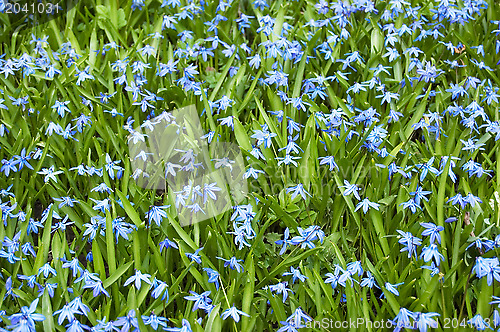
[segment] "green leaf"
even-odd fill
[[[139,216],[137,212],[131,204],[125,195],[118,190],[116,190],[116,194],[117,194],[121,201],[125,211],[134,224],[138,227],[142,226],[145,224],[144,223]]]

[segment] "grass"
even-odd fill
[[[248,1],[234,2],[222,14],[229,19],[216,25],[220,40],[239,47],[238,54],[225,55],[220,44],[212,56],[178,56],[179,50],[189,50],[178,34],[189,29],[194,37],[186,42],[192,47],[195,42],[209,48],[212,42],[202,40],[215,34],[204,23],[214,19],[218,2],[205,3],[205,10],[175,24],[176,29],[162,29],[163,16],[181,12],[180,8],[161,8],[161,1],[145,1],[144,8],[132,10],[132,1],[79,1],[66,13],[37,27],[6,14],[0,14],[2,67],[25,54],[40,58],[31,39],[47,37],[42,47],[59,73],[50,79],[39,62],[31,75],[23,76],[27,68],[1,72],[0,81],[5,108],[0,109],[0,122],[7,131],[0,136],[0,160],[17,160],[24,150],[31,153],[30,166],[0,175],[0,188],[13,192],[1,198],[4,223],[0,223],[0,238],[12,239],[20,231],[19,244],[32,243],[37,257],[15,250],[14,255],[21,258],[11,264],[4,255],[0,260],[1,274],[0,309],[4,310],[2,327],[13,330],[12,316],[39,297],[36,310],[46,318],[35,325],[37,330],[64,331],[69,321],[59,324],[55,312],[78,296],[91,311],[75,318],[84,325],[97,326],[101,320],[114,321],[134,310],[141,332],[154,330],[140,316],[155,314],[169,319],[168,327],[180,327],[184,318],[194,331],[277,331],[299,307],[316,322],[370,321],[393,320],[403,307],[414,313],[438,313],[436,331],[472,329],[476,323],[468,321],[478,314],[493,321],[492,296],[500,296],[496,279],[490,284],[474,272],[478,257],[497,258],[497,244],[490,250],[468,247],[474,240],[494,240],[499,233],[499,149],[495,131],[481,126],[498,120],[498,101],[483,101],[490,81],[493,88],[499,85],[495,32],[500,9],[494,0],[463,24],[442,20],[441,36],[416,40],[422,29],[397,37],[398,57],[390,63],[387,56],[388,31],[382,27],[391,21],[398,29],[415,21],[403,14],[385,22],[381,17],[389,3],[377,1],[378,14],[353,10],[347,18],[349,37],[337,42],[330,37],[342,33],[330,10],[326,15],[318,14],[314,1],[272,1],[263,11]],[[204,221],[183,227],[177,213],[174,191],[142,188],[132,177],[135,171],[129,148],[127,120],[131,116],[136,127],[152,116],[191,105],[196,107],[204,132],[214,131],[214,140],[238,144],[248,166],[265,172],[256,179],[248,179],[248,194],[240,204],[250,204],[255,216],[248,219],[256,235],[240,250],[234,240],[233,209]],[[443,257],[435,276],[421,266],[432,264],[402,251],[398,229],[423,239],[416,254],[431,243],[429,237],[421,235],[424,221],[443,227],[438,248]],[[135,81],[132,63],[139,61],[149,65],[139,99],[114,81],[120,74],[113,68],[117,60],[129,60],[123,74],[128,83]],[[325,237],[323,241],[314,240],[312,248],[292,244],[282,255],[276,241],[281,240],[287,227],[292,239],[309,226],[319,226]],[[94,294],[65,267],[63,259],[77,258],[81,267],[96,275],[109,295]],[[378,75],[386,90],[400,96],[381,105],[380,91],[366,87],[366,91],[347,92],[355,83],[368,81],[379,63],[389,71]],[[288,42],[298,41],[302,55],[291,59],[269,57],[264,43],[278,43],[284,27]],[[137,271],[168,284],[168,299],[155,298],[149,285],[143,281],[140,288],[124,284]],[[411,64],[413,56],[403,52],[413,45],[424,52],[417,56],[425,68],[427,61],[443,73],[427,82]],[[471,115],[442,114],[455,102],[465,108],[475,101],[484,109],[484,114],[471,117],[478,130],[473,132],[463,122]],[[107,165],[106,154],[121,167],[122,177],[104,170],[102,177],[79,175],[71,168],[82,164],[98,168]],[[47,133],[50,122],[72,127],[80,114],[88,115],[91,123],[80,132],[73,126],[73,138]],[[265,125],[274,135],[268,148],[261,146],[262,159],[249,152],[259,142],[251,136]],[[190,293],[210,291],[212,310],[193,310],[194,303],[185,299]],[[303,92],[308,79],[331,77],[323,85],[324,99]],[[281,163],[289,137],[297,135],[297,165]],[[466,89],[468,94],[455,99],[447,90],[473,76],[482,83]],[[39,286],[30,287],[18,277],[35,275],[47,262],[58,274],[35,279]],[[414,213],[402,206],[419,187],[430,192]],[[425,29],[432,29],[434,1],[411,2],[429,21]],[[202,83],[196,92],[179,83],[189,65],[197,66],[193,81]],[[478,196],[483,202],[461,208],[448,201],[457,194]],[[146,216],[153,205],[171,205],[159,226]],[[461,167],[471,159],[492,173],[472,177]],[[145,113],[136,102],[143,100],[147,90],[160,96]],[[379,148],[387,148],[386,157],[365,147],[382,128]],[[242,259],[243,274],[231,269],[215,257],[232,258]],[[243,33],[235,20],[241,12],[257,17]],[[248,314],[238,322],[220,315],[233,306]],[[158,78],[156,71],[170,60],[178,60],[177,70]],[[97,215],[103,220],[93,241],[84,232]],[[275,70],[287,74],[287,84],[263,83]],[[357,51],[363,59],[343,70],[340,60]],[[345,180],[360,187],[360,201],[352,195],[343,195]],[[232,99],[231,106],[210,112],[210,103],[225,97]],[[275,19],[269,35],[257,28],[266,14]],[[378,114],[376,122],[359,120],[359,113],[372,107]],[[358,261],[364,269],[363,276],[338,270]],[[70,112],[61,117],[52,107],[56,101],[67,101]],[[281,99],[282,93],[307,103],[304,111]],[[268,287],[288,280],[288,299]],[[60,51],[68,41],[78,56],[68,68],[68,54]],[[39,172],[53,165],[60,174],[46,182]],[[293,267],[307,278],[292,284],[291,277],[282,275]],[[368,270],[381,289],[359,285]],[[50,206],[38,232],[27,232],[30,218],[39,221]],[[380,205],[365,213],[356,206],[365,198]],[[424,165],[433,158],[432,166],[443,172],[422,177]],[[349,279],[333,288],[327,281],[327,273]],[[202,268],[210,268],[220,273],[218,289]],[[305,23],[331,17],[331,26],[315,28]],[[73,206],[61,206],[53,199],[68,196],[79,201]],[[93,77],[78,84],[76,74],[87,67]],[[470,137],[485,145],[468,151],[462,148]],[[308,194],[293,196],[288,189],[301,183]],[[318,158],[332,155],[337,166],[333,171]],[[258,53],[263,58],[259,68],[254,69],[248,57]],[[456,157],[453,183],[445,156]],[[95,200],[109,199],[109,210],[97,211]],[[200,265],[185,256],[202,247]],[[447,50],[439,41],[463,44],[464,49]],[[302,127],[291,135],[288,131],[288,117]],[[165,237],[175,242],[179,248],[160,249]],[[439,135],[429,126],[435,113],[441,114],[437,123]],[[102,183],[113,190],[106,194],[91,190]],[[387,290],[386,282],[399,285],[399,296]],[[57,215],[72,222],[64,228],[50,229],[61,222]],[[403,113],[399,121],[390,121],[390,109]],[[374,331],[378,328],[361,325],[350,331]],[[232,116],[234,128],[222,125],[220,120]],[[471,60],[484,61],[492,70],[481,69]],[[150,44],[155,50],[147,57],[140,50]],[[27,96],[27,103],[22,108],[12,100]],[[402,172],[389,175],[389,165],[398,165]],[[306,330],[337,330],[329,324]],[[116,236],[121,220],[127,236]],[[484,45],[484,57],[471,47]],[[326,59],[321,47],[330,47],[330,59]],[[240,47],[244,42],[253,50],[249,55]],[[57,283],[52,297],[45,286]],[[453,69],[445,60],[467,66]],[[101,100],[101,94],[113,94],[109,101]],[[283,111],[282,122],[271,112]],[[91,102],[92,107],[82,104],[82,96]],[[414,130],[419,121],[428,125]],[[448,217],[456,217],[456,222],[446,223]],[[107,49],[112,42],[120,48]],[[152,38],[158,32],[163,38]],[[112,116],[113,110],[123,115]]]

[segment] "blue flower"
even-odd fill
[[[500,324],[500,315],[498,311],[498,310],[495,309],[493,312],[493,325],[496,329]]]
[[[153,280],[153,282],[152,286],[154,289],[151,294],[155,299],[159,298],[161,295],[161,298],[162,302],[166,298],[167,303],[169,301],[168,286],[166,283],[160,280],[155,277]]]
[[[430,276],[432,277],[439,273],[440,271],[438,267],[436,266],[434,262],[433,263],[432,261],[430,266],[421,266],[421,268],[426,269],[431,271],[431,272]]]
[[[296,324],[294,320],[289,320],[285,321],[280,321],[280,324],[284,325],[279,329],[278,328],[277,332],[296,332],[300,331],[297,329],[301,328],[305,328],[307,326],[302,324],[296,325]]]
[[[196,263],[201,264],[201,257],[197,254],[203,249],[205,249],[202,247],[198,249],[193,253],[185,253],[185,254],[191,261],[195,261]]]
[[[475,207],[475,204],[478,203],[478,204],[483,202],[482,201],[479,197],[475,196],[471,193],[468,193],[464,199],[464,202],[468,203],[473,207]]]
[[[361,287],[366,287],[371,288],[375,287],[380,289],[380,288],[377,284],[375,279],[371,273],[370,271],[366,271],[366,275],[368,275],[364,278],[363,278],[360,284]]]
[[[428,198],[425,196],[431,193],[431,191],[424,191],[421,186],[418,185],[415,191],[416,192],[410,192],[410,195],[413,196],[416,204],[420,204],[420,200],[423,199],[427,201],[428,201]]]
[[[461,97],[465,95],[469,96],[468,95],[468,94],[464,88],[464,87],[461,86],[457,84],[458,85],[454,85],[453,83],[450,83],[451,88],[446,90],[447,92],[451,92],[452,94],[452,100],[458,98],[456,97]]]
[[[167,323],[168,319],[164,317],[160,317],[154,314],[156,313],[152,312],[150,316],[147,316],[143,315],[142,318],[144,322],[145,325],[149,325],[150,326],[156,331],[160,326],[163,327],[163,331],[167,326],[166,321]]]
[[[183,318],[182,321],[182,327],[180,328],[164,328],[165,331],[174,332],[192,332],[192,330],[189,321]]]
[[[127,314],[127,316],[118,318],[115,323],[115,326],[119,327],[123,327],[122,328],[121,330],[125,331],[129,331],[133,328],[134,328],[139,331],[139,326],[138,321],[134,314],[136,314],[134,309],[131,309]]]
[[[450,217],[446,219],[445,218],[445,223],[451,223],[456,221],[458,219],[455,217]]]
[[[13,164],[15,165],[19,165],[18,168],[19,171],[25,166],[32,170],[34,170],[32,166],[30,165],[28,161],[31,159],[31,153],[26,154],[26,151],[24,147],[21,151],[20,155],[16,156],[13,157],[17,159],[15,160]]]
[[[478,143],[478,140],[474,140],[473,138],[470,138],[465,141],[461,139],[460,140],[462,143],[463,144],[462,151],[469,151],[469,153],[472,152],[484,150],[485,149],[481,147],[485,145],[484,143]]]
[[[287,289],[288,283],[287,281],[283,282],[280,282],[275,285],[265,286],[264,289],[270,288],[268,289],[272,292],[276,292],[276,294],[282,294],[283,297],[282,300],[284,304],[285,302],[288,297],[288,292],[294,293],[288,287]]]
[[[425,67],[421,66],[416,71],[419,76],[420,74],[419,81],[424,80],[425,82],[429,82],[434,83],[435,79],[443,72],[442,70],[438,70],[434,65],[432,65],[430,61],[427,61]]]
[[[43,285],[39,285],[39,291],[38,289],[39,294],[38,297],[42,296],[44,293],[46,289],[48,294],[50,298],[52,298],[54,297],[54,293],[58,286],[58,284],[56,283],[51,283],[47,282],[42,286]]]
[[[304,323],[311,322],[312,318],[299,306],[299,307],[295,309],[293,313],[287,318],[286,323],[294,327],[300,328],[299,327],[303,326],[302,320]],[[285,322],[280,322],[284,325]],[[290,330],[289,332],[293,331],[294,330]],[[282,330],[285,331],[289,331],[287,330]]]
[[[94,297],[96,297],[100,294],[104,294],[108,297],[110,297],[109,293],[104,289],[103,284],[101,280],[87,279],[86,281],[85,279],[85,284],[82,289],[92,289],[93,293],[92,293]]]
[[[64,196],[66,197],[54,198],[53,197],[54,201],[62,202],[58,205],[58,208],[61,208],[65,206],[73,207],[74,205],[74,203],[79,203],[79,201],[68,196]]]
[[[407,201],[400,204],[399,206],[403,206],[404,209],[410,209],[412,213],[415,213],[417,210],[418,209],[422,210],[421,206],[416,203],[414,199],[411,199]]]
[[[134,283],[135,286],[138,291],[141,287],[141,280],[149,285],[153,284],[150,282],[151,275],[147,274],[142,274],[141,271],[140,271],[136,269],[134,275],[128,278],[124,284],[124,286],[128,286],[129,284]]]
[[[302,282],[304,282],[307,278],[306,276],[301,274],[299,268],[295,269],[292,265],[290,268],[290,272],[287,272],[283,273],[283,276],[288,276],[288,275],[292,276],[292,285],[297,279],[300,280]]]
[[[283,157],[277,157],[274,159],[278,160],[278,165],[279,167],[282,163],[283,164],[287,165],[292,164],[296,167],[298,167],[298,165],[296,161],[294,160],[300,159],[300,157],[296,157],[289,155],[291,154],[286,154],[286,156],[282,158]],[[292,188],[289,188],[286,190],[290,189]]]
[[[359,200],[361,200],[358,192],[360,189],[358,185],[356,184],[351,184],[346,180],[344,180],[344,186],[340,186],[345,189],[343,193],[344,196],[347,196],[351,194],[355,194],[353,195]]]
[[[397,296],[399,296],[399,292],[397,288],[399,286],[404,284],[404,282],[399,283],[395,284],[391,284],[388,282],[385,283],[385,288],[390,292]]]
[[[255,179],[259,178],[258,177],[258,174],[265,174],[265,172],[261,170],[254,169],[254,168],[250,166],[247,171],[243,174],[243,178],[246,179],[250,178],[251,177]]]
[[[327,278],[324,282],[332,285],[332,289],[335,289],[339,283],[342,287],[346,287],[346,281],[350,281],[352,286],[353,282],[353,280],[355,281],[350,273],[338,265],[336,265],[333,275],[332,273],[328,273],[325,275]]]
[[[38,298],[31,302],[29,307],[25,306],[21,307],[20,313],[12,314],[8,319],[10,320],[11,324],[10,328],[20,331],[36,331],[35,324],[36,322],[45,320],[46,317],[44,315],[35,313],[35,311],[39,300]]]
[[[301,196],[303,200],[305,200],[307,195],[311,197],[312,197],[311,194],[310,194],[304,189],[303,184],[299,183],[298,185],[291,187],[287,188],[286,191],[288,193],[292,192],[291,198],[292,200],[299,195]]]
[[[176,243],[168,239],[168,237],[167,236],[164,240],[159,243],[160,250],[160,254],[163,250],[163,249],[167,249],[171,247],[177,249],[178,249],[178,247]]]
[[[10,160],[3,159],[1,162],[2,162],[2,165],[0,169],[0,172],[4,172],[5,176],[7,176],[7,178],[10,174],[10,171],[17,172],[17,168],[15,167],[16,163],[16,161],[12,159]]]
[[[433,243],[428,246],[423,248],[420,256],[425,262],[429,262],[433,258],[435,262],[438,267],[440,263],[440,261],[444,261],[444,256],[440,253],[436,244]]]
[[[68,304],[65,304],[62,309],[58,310],[53,313],[54,316],[59,315],[58,320],[58,324],[61,326],[66,318],[70,324],[75,318],[74,314],[82,314],[79,310],[72,307]]]
[[[364,274],[362,273],[364,272],[360,261],[355,261],[353,262],[348,263],[346,267],[348,272],[352,275],[356,274],[357,272],[358,276],[358,277]]]
[[[461,193],[457,193],[457,194],[449,199],[448,199],[447,203],[451,202],[454,206],[455,205],[459,204],[462,209],[466,206],[467,202],[463,199],[463,197]]]
[[[203,268],[203,269],[208,275],[208,282],[210,283],[214,283],[217,290],[219,289],[219,280],[220,274],[216,271],[210,268]]]
[[[267,126],[263,126],[263,130],[254,130],[255,133],[250,137],[253,138],[257,139],[257,146],[264,144],[265,149],[270,147],[272,142],[271,138],[275,137],[278,135],[276,133],[270,132],[267,130]]]
[[[45,184],[46,183],[51,179],[55,182],[57,183],[57,179],[55,176],[59,174],[63,173],[63,171],[55,171],[54,169],[54,165],[53,165],[48,168],[42,168],[42,170],[37,172],[39,174],[45,175],[44,180]]]
[[[421,226],[425,228],[426,229],[422,232],[422,236],[430,236],[430,242],[433,243],[436,241],[440,244],[441,242],[441,237],[439,233],[440,232],[444,230],[444,227],[435,225],[434,223],[427,222],[425,223],[420,223]]]
[[[379,208],[380,204],[369,201],[369,199],[368,198],[364,198],[363,200],[356,205],[355,211],[360,210],[358,209],[362,208],[364,213],[366,214],[367,213],[369,208],[374,208],[375,210],[379,210]]]
[[[80,314],[87,316],[90,311],[90,308],[82,302],[81,297],[75,297],[71,302],[70,300],[69,305],[76,310],[77,310],[81,313]]]
[[[161,223],[163,219],[163,218],[167,218],[167,213],[162,209],[166,209],[171,206],[170,205],[166,205],[162,206],[152,206],[148,212],[146,214],[149,220],[150,225],[152,219],[159,227]]]
[[[426,177],[429,171],[434,174],[439,176],[440,172],[434,167],[432,165],[434,161],[434,156],[427,161],[427,163],[414,165],[421,171],[420,176],[420,182],[422,182]]]
[[[234,318],[232,319],[236,322],[239,322],[240,318],[240,315],[247,316],[245,317],[249,317],[251,316],[238,309],[233,305],[231,308],[225,310],[221,315],[221,316],[223,319],[224,320],[228,318],[229,317]]]
[[[117,179],[120,179],[123,171],[123,167],[117,166],[121,161],[120,160],[116,161],[112,161],[110,156],[108,155],[110,154],[106,154],[105,161],[106,159],[106,163],[104,166],[105,170],[107,171],[110,178],[113,179],[115,178],[115,169],[117,172]]]
[[[280,249],[279,255],[283,255],[285,252],[289,244],[295,244],[290,240],[289,239],[289,228],[287,227],[284,232],[284,239],[275,241],[276,244],[282,246],[281,251]]]
[[[319,226],[309,226],[308,228],[304,229],[297,227],[299,232],[300,236],[296,236],[291,240],[291,244],[296,245],[300,244],[302,249],[308,248],[312,249],[316,246],[311,242],[319,239],[321,243],[323,243],[324,237],[324,233]]]
[[[476,262],[473,268],[472,267],[472,272],[475,272],[477,277],[481,278],[485,276],[487,277],[487,283],[490,287],[494,279],[500,282],[500,265],[497,257],[492,258],[488,258],[476,257]]]
[[[325,165],[325,164],[329,165],[329,171],[333,171],[335,168],[338,169],[338,167],[334,160],[334,157],[332,156],[329,156],[325,157],[319,157],[318,160],[320,160],[320,165]],[[357,194],[357,190],[356,192],[355,196]]]
[[[43,276],[46,278],[50,277],[49,276],[49,274],[52,274],[53,276],[57,276],[57,274],[56,270],[49,265],[49,263],[45,263],[42,267],[39,268],[37,275],[38,276],[43,273]]]
[[[209,296],[211,292],[210,291],[206,291],[200,294],[198,294],[194,291],[190,291],[191,296],[186,296],[183,298],[189,301],[193,301],[194,303],[192,311],[194,312],[198,309],[202,309],[206,311],[208,313],[210,313],[213,308],[213,305],[211,305],[212,301],[209,297]]]
[[[241,262],[244,260],[242,259],[237,259],[234,256],[227,260],[223,258],[219,257],[216,258],[222,260],[226,263],[224,263],[224,267],[225,267],[229,266],[232,270],[236,270],[239,273],[244,271],[242,270],[244,270],[239,262]]]
[[[417,314],[403,307],[401,307],[398,313],[394,319],[392,320],[392,324],[396,326],[396,330],[400,330],[403,328],[413,328],[413,324],[410,321],[410,319],[415,319]]]
[[[73,277],[76,277],[79,271],[81,274],[83,271],[83,269],[81,268],[79,260],[76,257],[71,260],[72,261],[67,261],[62,264],[62,268],[67,268],[71,269]]]
[[[36,281],[36,279],[37,275],[32,275],[28,276],[24,275],[18,275],[18,279],[21,280],[25,280],[27,283],[28,287],[32,288],[33,289],[35,285],[39,285],[38,284]]]
[[[225,125],[229,127],[233,130],[234,130],[233,116],[230,116],[223,118],[217,120],[221,122],[221,126],[224,125]]]
[[[491,329],[488,322],[479,314],[476,314],[475,316],[467,321],[468,324],[473,326],[478,330],[480,330]]]

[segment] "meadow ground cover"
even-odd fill
[[[22,6],[16,15],[5,0],[0,0],[0,206],[2,213],[0,225],[0,331],[284,331],[472,330],[497,329],[500,324],[500,261],[500,129],[499,116],[500,4],[492,0],[383,1],[357,0],[331,2],[308,0],[289,1],[113,0],[58,1],[61,13],[51,19]]]

